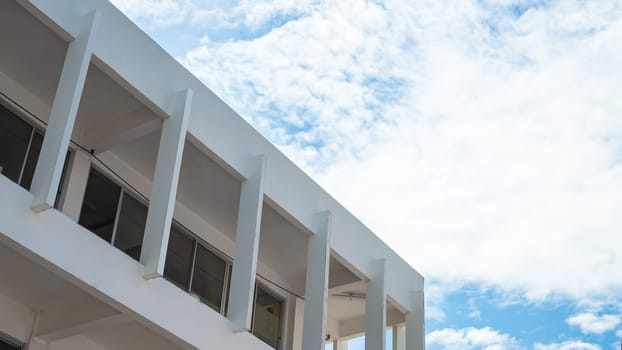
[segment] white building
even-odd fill
[[[111,4],[104,0],[1,0],[0,5],[0,293],[0,349],[299,349],[346,348],[344,340],[365,334],[367,350],[385,349],[386,327],[393,327],[395,349],[423,350],[424,346],[423,277],[390,249],[384,243]]]

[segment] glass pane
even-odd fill
[[[197,248],[191,291],[197,294],[207,305],[220,312],[225,274],[226,262],[200,244]]]
[[[282,301],[273,296],[260,286],[257,284],[256,293],[256,299],[254,311],[253,334],[268,344],[277,349],[280,341],[281,321],[281,317]]]
[[[182,232],[174,225],[172,225],[169,240],[164,272],[164,276],[187,291],[189,286],[189,282],[194,244],[194,240]]]
[[[20,347],[7,342],[0,338],[0,350],[19,350],[20,348]]]
[[[116,232],[114,246],[118,248],[136,260],[140,259],[141,248],[147,219],[148,207],[124,192]]]
[[[28,124],[16,116],[4,107],[0,106],[0,173],[17,183],[21,172],[33,128]]]
[[[24,170],[20,181],[20,185],[24,188],[28,190],[30,189],[35,169],[41,149],[42,144],[43,140],[43,135],[39,132],[35,130],[30,148],[28,151],[28,155],[26,159],[26,163],[24,166]]]
[[[79,224],[88,229],[106,241],[111,242],[113,230],[121,188],[108,179],[98,171],[91,167],[80,216]]]

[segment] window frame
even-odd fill
[[[32,128],[30,134],[27,147],[21,165],[20,173],[16,182],[17,185],[29,191],[32,184],[29,188],[25,188],[22,183],[24,177],[24,173],[29,159],[32,146],[36,133],[40,133],[43,143],[47,129],[47,124],[37,118],[28,110],[19,105],[4,94],[0,94],[0,106]],[[58,210],[62,209],[67,182],[67,172],[69,169],[70,159],[78,148],[70,142],[68,146],[66,157],[64,162],[60,180],[55,199],[54,208]],[[35,171],[37,165],[41,150],[40,150],[35,163]]]
[[[117,232],[123,201],[124,193],[130,196],[135,200],[146,207],[148,211],[149,206],[149,202],[145,200],[145,198],[135,190],[131,188],[123,181],[119,180],[119,177],[107,168],[100,165],[95,162],[91,161],[91,165],[87,179],[90,178],[93,169],[100,173],[104,177],[120,188],[119,197],[117,201],[117,206],[115,212],[115,216],[112,233],[110,241],[106,241],[117,250],[123,251],[114,245],[117,236]],[[84,205],[84,198],[81,204],[81,212]],[[96,235],[95,233],[89,230],[92,233]]]
[[[209,307],[209,305],[198,295],[192,292],[192,281],[194,277],[194,268],[196,261],[196,255],[199,245],[200,245],[214,255],[225,262],[225,273],[223,279],[223,288],[220,307],[218,313],[226,317],[227,307],[229,297],[230,281],[229,277],[233,262],[231,258],[223,253],[204,239],[191,231],[178,221],[173,219],[174,223],[176,223],[181,230],[185,231],[185,233],[190,235],[194,240],[194,245],[189,286],[187,292],[198,297],[201,302]]]
[[[253,308],[252,313],[250,333],[254,336],[263,341],[263,340],[254,334],[255,326],[255,312],[257,300],[258,288],[262,289],[273,298],[280,302],[279,327],[279,338],[275,349],[280,350],[282,349],[286,331],[285,316],[287,313],[287,296],[285,296],[268,283],[263,281],[264,278],[257,275],[255,282],[255,285],[253,299]],[[265,343],[271,347],[273,346],[271,344]]]

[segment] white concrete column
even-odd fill
[[[406,316],[406,326],[405,330],[406,338],[406,350],[425,350],[425,332],[424,309],[424,291],[418,291],[416,292],[411,292],[411,311]]]
[[[392,328],[392,350],[398,350],[398,330],[400,328],[396,325],[395,324]]]
[[[72,153],[70,162],[67,171],[67,179],[65,188],[62,194],[61,206],[62,212],[73,220],[78,222],[80,215],[83,201],[91,166],[91,155],[81,150],[77,149]]]
[[[385,274],[385,259],[372,261],[372,272],[371,277],[367,285],[365,322],[365,350],[385,350],[386,344],[386,306],[387,300]]]
[[[305,304],[303,300],[299,298],[296,298],[296,312],[295,316],[294,323],[292,338],[293,338],[292,345],[292,350],[302,350],[302,339],[304,316],[304,310]]]
[[[263,154],[249,160],[249,177],[242,183],[237,223],[235,248],[228,308],[228,317],[233,324],[236,331],[250,331],[253,306],[253,301],[256,273],[262,211],[264,193],[263,188],[264,178],[267,160]]]
[[[332,222],[332,214],[329,210],[322,214],[322,221],[321,228],[313,236],[309,237],[307,257],[307,267],[305,289],[305,308],[303,328],[303,335],[302,350],[323,350],[325,347],[325,342],[327,310],[330,248],[330,241]]]
[[[144,277],[148,279],[163,276],[173,213],[174,212],[179,173],[181,165],[193,94],[192,90],[188,89],[178,93],[174,98],[173,107],[168,118],[163,122],[161,136],[158,151],[151,196],[148,212],[140,260],[144,267]]]
[[[398,329],[398,337],[397,350],[404,350],[406,349],[405,342],[405,326],[399,326]]]
[[[288,294],[284,302],[285,308],[282,321],[283,327],[283,349],[292,349],[294,341],[293,341],[296,324],[296,306],[297,304],[296,299],[298,299],[295,295]]]
[[[40,212],[53,207],[61,177],[62,171],[81,97],[93,49],[94,36],[98,26],[99,18],[97,11],[93,11],[83,17],[79,26],[79,31],[75,40],[69,44],[56,93],[51,110],[48,125],[45,133],[41,151],[34,174],[31,190],[34,196],[32,207],[33,211]]]

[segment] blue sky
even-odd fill
[[[582,1],[504,0],[342,1],[112,0],[125,13],[379,235],[389,245],[426,276],[426,328],[428,349],[487,349],[585,350],[618,349],[622,330],[622,261],[618,253],[622,243],[622,58],[622,4],[617,0]]]

